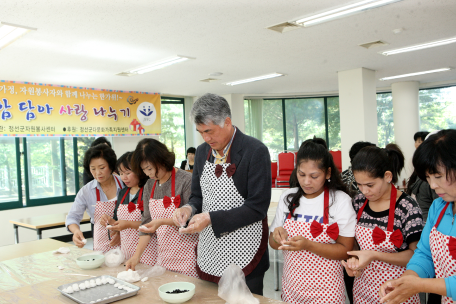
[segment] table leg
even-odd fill
[[[278,291],[279,289],[279,267],[278,256],[278,252],[277,250],[273,250],[274,252],[274,262],[273,260],[274,266],[274,275],[275,291]]]
[[[19,242],[19,236],[18,229],[18,225],[14,224],[13,225],[15,232],[15,244],[18,244]]]
[[[41,229],[37,229],[37,236],[38,240],[42,239],[42,233]]]

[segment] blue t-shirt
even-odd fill
[[[434,200],[429,210],[428,219],[422,232],[421,237],[414,254],[407,265],[407,270],[413,270],[422,278],[433,278],[435,275],[434,265],[430,245],[430,233],[446,203],[442,198]],[[453,218],[453,211],[454,201],[448,206],[442,219],[436,230],[445,235],[456,237],[456,225],[452,224]],[[456,276],[452,276],[445,278],[445,280],[447,297],[451,297],[455,302],[456,298]]]

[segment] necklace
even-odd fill
[[[162,184],[166,183],[168,181],[172,174],[172,170],[169,174],[169,176],[165,179],[167,180],[163,180],[165,181],[161,183],[159,179],[158,184],[160,186],[162,186]],[[173,169],[174,171],[174,168]]]
[[[109,185],[104,187],[100,184],[100,187],[103,189],[101,190],[105,193],[106,197],[109,189],[110,190],[112,189],[113,181],[112,179]],[[114,185],[115,187],[115,183],[114,181]],[[111,178],[114,179],[114,177]]]

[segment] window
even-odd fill
[[[14,208],[21,205],[22,197],[22,191],[21,180],[17,178],[20,176],[19,149],[19,138],[0,137],[0,159],[0,210],[5,209]]]
[[[378,93],[377,96],[377,119],[378,141],[378,147],[384,147],[388,144],[394,142],[395,139],[394,134],[393,104],[392,97],[392,93]]]
[[[340,122],[339,99],[339,97],[327,97],[327,106],[328,126],[329,150],[341,150]]]
[[[325,139],[330,149],[341,149],[340,128],[339,101],[339,97],[321,97],[319,98],[310,98],[248,99],[244,101],[245,127],[246,134],[254,137],[260,140],[268,147],[272,161],[277,160],[277,154],[282,151],[287,150],[297,151],[303,141],[315,136]]]
[[[167,146],[169,150],[174,152],[176,156],[175,166],[180,166],[181,161],[186,159],[186,148],[185,125],[185,115],[184,98],[176,98],[162,97],[161,102],[161,134],[159,140]]]
[[[420,90],[419,93],[419,104],[420,126],[420,130],[428,131],[432,131],[444,129],[456,129],[456,86],[451,87]]]
[[[286,150],[297,151],[303,141],[313,138],[314,136],[325,139],[326,138],[325,125],[325,117],[324,98],[308,98],[306,99],[285,99],[286,131]]]

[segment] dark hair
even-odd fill
[[[122,166],[126,169],[133,171],[136,174],[131,168],[131,164],[133,153],[134,152],[126,152],[117,160],[116,167],[117,171],[120,172],[120,167]],[[144,173],[143,176],[137,175],[139,179],[139,181],[138,185],[140,188],[144,186],[147,181],[148,178]]]
[[[353,160],[356,155],[362,148],[370,146],[376,146],[376,145],[370,142],[359,141],[352,145],[352,146],[349,152],[350,162],[353,162]]]
[[[131,167],[134,172],[140,177],[145,175],[141,167],[141,162],[148,162],[153,165],[156,170],[157,175],[159,168],[163,168],[167,171],[171,171],[174,167],[175,159],[175,154],[169,151],[166,145],[154,139],[147,138],[140,141],[137,145],[132,157]]]
[[[195,154],[196,153],[196,149],[193,147],[191,147],[187,149],[186,154],[190,153]]]
[[[83,165],[84,169],[88,172],[90,172],[90,163],[92,159],[96,159],[101,158],[105,160],[108,164],[109,168],[111,169],[111,173],[115,171],[116,169],[116,164],[117,158],[115,153],[114,150],[107,145],[101,144],[103,145],[97,145],[88,149],[85,154],[84,157]]]
[[[424,141],[426,137],[430,132],[424,131],[419,131],[414,134],[414,141],[418,141],[416,140],[421,139],[423,141]]]
[[[96,139],[92,142],[91,147],[93,147],[100,144],[105,144],[109,146],[111,149],[112,147],[112,146],[110,142],[108,141],[106,137],[100,137]]]
[[[456,153],[455,149],[456,145],[456,130],[450,129],[442,130],[437,133],[432,135],[428,138],[418,147],[413,156],[413,165],[418,176],[421,180],[426,180],[426,173],[434,174],[439,173],[438,168],[440,166],[445,168],[447,180],[452,181],[456,179]]]
[[[404,156],[398,145],[392,144],[388,144],[384,149],[372,146],[361,149],[352,161],[352,171],[366,172],[370,174],[371,177],[376,178],[383,178],[385,173],[389,170],[392,174],[392,183],[396,183],[398,180],[398,175],[404,167]]]
[[[326,173],[330,167],[331,171],[330,181],[326,180],[324,185],[335,195],[335,190],[340,190],[348,194],[348,190],[342,180],[339,172],[334,163],[333,158],[329,151],[327,150],[325,141],[320,138],[307,139],[302,143],[297,154],[297,159],[294,174],[297,174],[297,169],[301,163],[311,160],[317,162],[319,169]],[[288,205],[288,209],[293,216],[293,210],[300,206],[300,198],[306,194],[298,184],[298,189],[296,193],[290,193],[286,198]],[[333,201],[334,203],[334,196]]]

